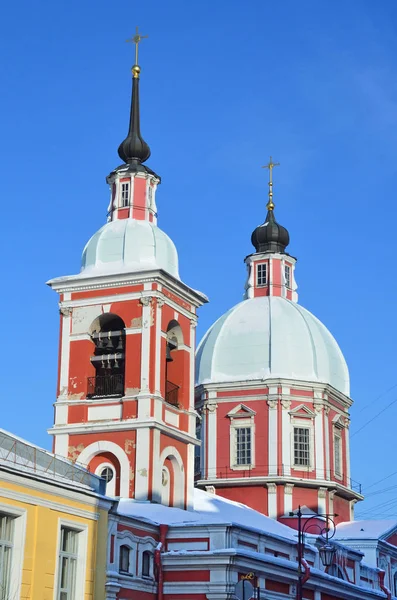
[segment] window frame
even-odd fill
[[[101,476],[100,474],[104,468],[110,468],[113,472],[113,478],[108,482],[106,482],[106,495],[112,497],[116,496],[116,487],[117,473],[114,465],[108,462],[102,462],[95,470],[95,474]]]
[[[56,565],[54,580],[54,600],[59,600],[61,591],[60,589],[61,565],[61,546],[62,535],[61,533],[63,527],[74,531],[77,533],[77,556],[75,578],[75,587],[74,594],[69,600],[77,600],[84,597],[85,589],[85,585],[87,577],[87,553],[88,531],[88,525],[83,523],[60,518],[58,521],[58,527]]]
[[[152,578],[153,576],[153,561],[154,557],[152,551],[148,549],[146,549],[142,551],[141,565],[141,573],[143,578]],[[145,561],[145,557],[149,557],[148,570],[147,574],[144,571]]]
[[[262,263],[257,263],[256,266],[256,286],[259,287],[263,287],[267,285],[268,285],[268,265],[267,261]],[[264,270],[264,277],[262,272],[261,274],[260,272],[261,270]],[[262,281],[259,280],[262,279]]]
[[[13,532],[12,549],[10,565],[10,573],[11,575],[8,593],[8,597],[13,598],[19,598],[21,594],[22,576],[26,533],[27,511],[7,504],[1,501],[0,506],[0,513],[13,519]]]
[[[333,436],[333,463],[334,469],[333,469],[335,477],[342,479],[343,477],[343,430],[339,427],[334,427]],[[341,469],[337,470],[337,448],[338,446],[340,468]],[[338,443],[335,441],[338,440]]]
[[[284,264],[284,280],[285,284],[288,289],[291,289],[292,287],[291,282],[292,284],[292,270],[291,265],[287,264]],[[288,272],[288,276],[287,274]]]
[[[124,543],[119,546],[118,553],[118,572],[122,575],[133,576],[133,574],[131,570],[132,566],[132,564],[131,555],[133,558],[133,549],[128,543]],[[126,569],[122,569],[121,566],[122,558],[122,554],[124,550],[128,550],[128,568]]]
[[[228,415],[231,420],[230,427],[230,470],[252,470],[255,466],[255,421],[254,419],[255,413],[249,414],[234,414],[232,412]],[[250,428],[251,432],[250,434],[251,438],[250,442],[251,444],[251,463],[247,464],[237,464],[237,429]]]
[[[298,422],[293,422],[291,441],[292,461],[292,467],[293,469],[302,471],[314,469],[314,447],[313,430],[313,426],[305,421],[304,423]],[[295,445],[295,431],[299,429],[308,431],[308,464],[301,464],[296,462]]]
[[[131,181],[120,181],[120,208],[127,208],[130,206],[131,192]],[[126,190],[122,188],[126,185]],[[127,192],[127,196],[125,198],[125,192]],[[126,199],[126,204],[125,202]]]

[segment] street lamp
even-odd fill
[[[299,505],[297,513],[290,512],[290,516],[297,516],[298,520],[298,575],[297,600],[303,600],[303,591],[304,579],[302,569],[304,554],[304,535],[307,531],[309,527],[314,527],[318,532],[325,543],[319,550],[320,559],[325,567],[331,566],[337,549],[328,541],[334,537],[336,530],[336,526],[332,517],[339,516],[335,514],[330,515],[318,513],[311,514],[302,525],[302,517],[305,516],[301,511],[301,507]],[[322,521],[321,525],[318,520]]]

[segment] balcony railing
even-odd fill
[[[120,397],[124,395],[124,374],[112,374],[112,375],[88,377],[88,382],[87,397]]]
[[[165,399],[167,403],[176,407],[179,407],[179,404],[178,395],[180,387],[173,383],[169,381],[166,381],[166,388]]]

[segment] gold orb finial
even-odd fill
[[[140,65],[135,64],[132,68],[132,73],[134,78],[139,78],[139,75],[141,70],[139,66]]]

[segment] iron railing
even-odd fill
[[[110,374],[112,375],[88,377],[87,397],[97,397],[124,396],[124,374]]]
[[[176,407],[179,407],[179,400],[178,398],[180,386],[177,385],[169,381],[166,381],[166,386],[165,399],[167,403]]]

